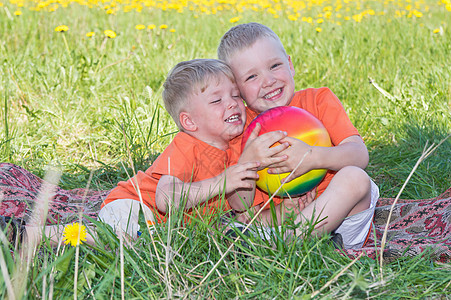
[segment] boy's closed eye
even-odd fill
[[[280,63],[276,63],[272,65],[271,68],[272,69],[279,67],[279,66],[283,64]]]
[[[218,99],[211,101],[210,104],[215,104],[220,103],[222,99]]]
[[[256,75],[251,75],[247,77],[245,81],[248,81],[256,77]]]

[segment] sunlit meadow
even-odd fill
[[[162,106],[161,89],[166,74],[177,62],[188,59],[214,57],[220,37],[233,25],[253,21],[267,24],[279,35],[294,63],[296,89],[327,86],[338,96],[367,144],[370,154],[370,164],[367,170],[379,186],[383,197],[395,197],[425,146],[442,141],[451,133],[451,23],[451,0],[341,1],[206,1],[0,1],[0,161],[15,163],[43,177],[49,164],[63,170],[60,186],[67,188],[85,187],[92,171],[91,189],[106,190],[127,177],[131,170],[144,170],[167,145],[177,129]],[[426,298],[450,297],[450,265],[438,264],[422,258],[411,258],[379,268],[377,262],[363,258],[348,269],[351,260],[336,253],[324,239],[311,239],[274,250],[265,246],[246,258],[233,252],[209,274],[227,248],[220,234],[206,224],[194,224],[180,229],[176,219],[171,226],[158,228],[159,236],[154,239],[146,232],[133,246],[120,247],[121,243],[104,225],[98,224],[99,244],[96,249],[82,244],[78,255],[70,244],[56,250],[44,245],[26,272],[27,283],[23,286],[17,283],[18,268],[7,250],[1,258],[0,295],[11,295],[8,282],[16,293],[31,298],[47,297],[114,298],[123,295],[127,298],[299,298],[303,295],[330,298]],[[437,196],[451,185],[451,143],[448,139],[420,166],[403,192],[403,198],[427,198]],[[13,278],[9,283],[7,273]]]

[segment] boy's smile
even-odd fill
[[[260,113],[272,107],[289,105],[294,94],[294,81],[293,77],[295,72],[290,57],[286,55],[283,50],[282,45],[273,39],[268,37],[259,39],[252,45],[246,49],[237,51],[231,58],[229,62],[237,81],[242,97],[253,111]]]
[[[190,96],[188,109],[180,114],[181,122],[188,133],[201,140],[213,146],[223,150],[227,149],[230,140],[242,134],[246,119],[244,104],[237,87],[229,78],[224,75],[218,75],[218,77],[214,77],[207,80],[205,89],[200,86],[194,88],[194,93]]]

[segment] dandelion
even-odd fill
[[[322,32],[322,28],[317,27],[315,30],[317,30],[315,31],[319,33]]]
[[[64,243],[67,245],[69,243],[74,247],[81,243],[86,241],[87,231],[86,233],[86,228],[84,225],[80,225],[78,222],[74,222],[76,223],[66,225],[64,229],[63,236]]]
[[[175,33],[177,31],[173,28],[172,27],[169,31],[172,33]]]
[[[433,30],[433,33],[436,34],[440,33],[441,29],[440,31],[440,28],[437,28]]]
[[[167,29],[168,27],[168,25],[164,24],[162,24],[158,27],[161,29]]]
[[[320,18],[319,19],[318,18],[316,22],[319,24],[323,23],[324,21],[324,19]]]
[[[156,26],[155,24],[151,24],[147,26],[148,30],[153,30],[157,27]]]
[[[86,37],[92,37],[96,34],[93,32],[88,32],[87,34],[86,32]]]
[[[18,10],[19,11],[15,11],[14,14],[15,16],[19,16],[22,15],[22,12]]]
[[[112,39],[116,37],[117,35],[114,31],[110,30],[105,30],[104,33],[106,37],[107,35],[107,37]]]
[[[139,24],[135,26],[135,29],[140,30],[142,30],[146,28],[146,26],[142,24]]]
[[[230,19],[229,22],[231,23],[235,23],[239,21],[240,19],[240,17],[234,17]]]
[[[65,32],[69,30],[68,26],[64,25],[59,25],[61,26],[57,26],[55,29],[55,32]]]

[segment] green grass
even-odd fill
[[[15,163],[43,178],[47,165],[57,165],[64,171],[60,186],[67,189],[86,186],[91,170],[94,174],[91,188],[108,190],[127,177],[123,165],[130,171],[130,157],[136,170],[145,170],[171,140],[176,127],[162,106],[161,87],[167,73],[178,61],[203,57],[216,57],[216,47],[221,36],[231,25],[229,18],[240,15],[240,22],[257,21],[267,24],[278,33],[292,58],[296,71],[295,80],[297,89],[327,86],[341,99],[351,119],[366,142],[370,155],[370,164],[367,170],[379,186],[383,197],[395,197],[426,145],[439,142],[451,133],[451,66],[449,58],[451,51],[450,12],[434,1],[428,1],[430,8],[421,18],[395,18],[396,5],[385,7],[385,15],[367,16],[359,23],[341,20],[341,26],[327,21],[320,25],[288,20],[283,13],[277,20],[268,13],[226,11],[213,16],[187,10],[183,14],[155,9],[108,15],[100,8],[91,9],[74,4],[53,12],[37,12],[22,8],[22,16],[13,16],[16,6],[5,2],[0,8],[0,140],[0,161]],[[199,223],[180,228],[175,218],[173,225],[159,228],[154,247],[151,236],[146,231],[133,247],[124,248],[125,298],[206,298],[301,299],[319,290],[352,261],[335,252],[325,239],[298,240],[275,251],[259,239],[251,240],[257,245],[250,250],[235,248],[204,283],[200,284],[227,248],[224,238],[212,226]],[[380,269],[377,262],[367,258],[360,259],[319,294],[317,298],[446,298],[450,291],[450,266],[418,257],[399,260]],[[98,224],[101,238],[97,250],[82,244],[79,261],[79,298],[119,298],[121,294],[119,241],[104,225]],[[41,252],[32,258],[25,291],[27,299],[49,295],[51,283],[55,298],[73,298],[74,250],[67,247],[59,252],[44,245]],[[448,188],[451,181],[451,143],[449,139],[421,164],[403,193],[402,198],[428,198],[437,196]],[[3,250],[8,273],[15,274],[15,265],[8,251]],[[137,31],[135,24],[157,24],[154,31]],[[119,34],[115,39],[104,39],[104,29],[111,29]],[[4,277],[0,276],[0,296],[8,294]],[[369,77],[391,96],[386,97],[369,82]],[[57,33],[53,29],[62,24],[69,26],[69,32]],[[383,3],[374,1],[366,4],[379,12]],[[316,16],[322,8],[314,6],[307,16]],[[85,36],[89,30],[97,33],[92,39]],[[162,23],[170,25],[167,30],[157,28]],[[433,33],[433,29],[442,27],[442,33]]]

